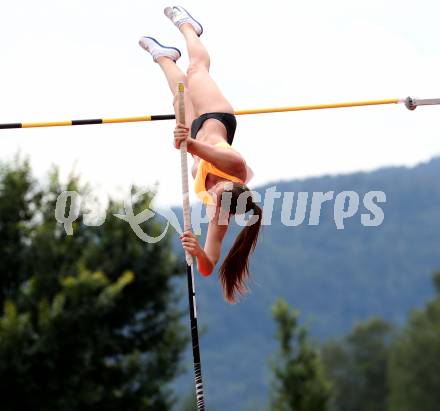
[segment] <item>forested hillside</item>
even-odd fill
[[[374,172],[320,177],[301,180],[275,182],[257,189],[262,194],[274,184],[280,193],[288,191],[295,193],[294,207],[298,192],[309,192],[309,202],[304,223],[296,227],[287,227],[281,224],[281,199],[275,199],[272,225],[265,227],[252,262],[251,293],[237,305],[228,305],[223,301],[216,274],[209,278],[196,277],[200,323],[208,326],[201,343],[207,402],[219,410],[252,408],[252,404],[261,405],[266,401],[269,370],[267,361],[274,349],[274,326],[269,309],[278,297],[284,297],[288,303],[301,310],[301,318],[305,318],[315,339],[321,341],[348,333],[355,323],[375,315],[398,324],[404,321],[409,310],[421,306],[433,295],[432,273],[440,268],[440,158],[412,168],[398,167],[380,169]],[[323,192],[334,191],[336,195],[344,191],[358,192],[360,199],[359,211],[351,218],[345,219],[345,229],[337,230],[333,217],[335,201],[324,202],[319,225],[313,226],[307,224],[310,215],[310,198],[313,192]],[[386,203],[378,204],[384,211],[384,221],[379,227],[364,227],[361,223],[361,213],[369,213],[362,204],[363,195],[370,191],[383,191],[386,195]],[[179,381],[179,388],[185,393],[191,388],[188,377]],[[234,235],[230,232],[224,249],[231,244]]]
[[[274,183],[258,189],[267,203],[270,193],[275,194],[273,213],[268,202],[264,208],[266,221],[272,215],[272,223],[265,226],[252,262],[251,292],[236,306],[224,302],[216,273],[207,279],[196,274],[196,285],[206,403],[209,410],[264,411],[270,402],[271,411],[279,411],[287,403],[308,411],[308,403],[320,404],[316,411],[413,410],[416,403],[431,404],[425,410],[436,410],[440,337],[440,207],[440,158],[413,168],[389,168],[371,172]],[[110,199],[105,225],[87,226],[85,217],[72,223],[73,236],[67,236],[59,221],[63,214],[56,210],[57,195],[67,190],[86,194],[90,190],[72,175],[67,183],[60,183],[56,169],[49,173],[47,182],[41,185],[33,177],[28,160],[0,165],[0,378],[4,410],[26,408],[79,410],[120,408],[182,411],[192,409],[190,393],[194,393],[192,359],[187,346],[189,334],[186,287],[183,262],[174,255],[182,252],[177,236],[170,230],[165,240],[154,244],[144,244],[121,217],[122,202]],[[281,197],[294,192],[293,209],[303,201],[304,214],[292,212],[298,224],[285,225],[290,216],[282,212],[282,200],[276,197],[275,186]],[[155,193],[149,192],[133,204],[135,214],[150,207]],[[143,227],[154,236],[164,231],[159,218],[147,221]],[[233,227],[224,246],[225,252],[239,227]],[[187,364],[188,373],[178,376],[182,364]],[[269,384],[275,373],[278,384]],[[167,388],[176,387],[176,396]],[[321,214],[319,198],[324,199]],[[312,342],[303,338],[309,332]]]

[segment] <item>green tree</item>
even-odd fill
[[[331,410],[344,411],[385,411],[388,392],[387,377],[387,361],[394,335],[393,326],[378,318],[374,318],[364,323],[358,324],[350,334],[341,341],[331,342],[324,345],[322,353],[327,375],[331,379],[333,387],[332,389]]]
[[[16,295],[18,287],[25,278],[27,269],[27,248],[26,244],[29,234],[28,227],[32,220],[34,214],[32,209],[37,207],[41,194],[35,190],[35,181],[31,178],[29,161],[23,161],[17,156],[11,165],[0,163],[0,265],[0,308],[4,303],[5,299]]]
[[[273,389],[271,391],[270,410],[277,411],[322,411],[326,410],[330,392],[330,386],[323,374],[323,369],[320,357],[316,349],[311,346],[309,342],[306,328],[298,324],[299,312],[290,309],[286,301],[278,299],[272,308],[272,313],[277,325],[277,338],[280,344],[279,353],[276,360],[271,363],[274,375]]]
[[[179,411],[196,411],[197,409],[197,403],[196,396],[193,389],[180,401],[180,405],[178,408]]]
[[[177,275],[183,271],[182,263],[173,254],[170,234],[157,244],[147,244],[138,239],[127,223],[112,216],[123,211],[122,203],[109,200],[106,223],[97,227],[87,227],[80,218],[73,223],[74,235],[68,236],[55,218],[54,211],[58,195],[65,190],[76,191],[83,195],[89,193],[89,187],[80,184],[78,177],[70,176],[65,184],[61,183],[56,169],[50,171],[47,186],[42,187],[32,176],[28,161],[16,158],[14,163],[0,166],[0,387],[1,409],[6,411],[19,409],[80,411],[95,410],[169,410],[175,399],[167,386],[180,370],[179,362],[188,340],[177,305],[181,296],[175,291]],[[151,192],[133,203],[135,215],[150,206],[155,194]],[[142,224],[142,228],[151,235],[161,233],[164,227],[154,218]]]
[[[440,282],[440,272],[433,277],[437,292],[436,298],[427,304],[424,310],[412,312],[408,323],[396,341],[391,354],[389,364],[389,380],[391,391],[389,399],[389,411],[407,411],[411,410],[435,411],[439,409],[440,399]]]

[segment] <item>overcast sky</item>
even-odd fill
[[[212,2],[191,0],[182,3],[204,26],[203,40],[211,53],[213,77],[236,109],[415,96],[422,98],[440,97],[440,23],[440,2],[436,0],[371,0],[362,2],[350,0]],[[172,97],[158,67],[137,44],[140,35],[154,36],[165,44],[179,47],[184,53],[179,65],[185,69],[188,62],[182,36],[163,14],[163,8],[170,4],[162,1],[68,0],[15,0],[1,3],[0,48],[2,54],[0,69],[0,123],[163,114],[172,113]],[[364,108],[240,116],[234,144],[256,173],[250,187],[276,180],[373,169],[384,165],[412,165],[440,154],[440,107],[421,107],[411,113],[402,105]],[[30,156],[35,174],[42,178],[52,164],[60,165],[63,179],[73,168],[101,194],[124,195],[132,182],[143,187],[160,183],[158,204],[180,204],[180,154],[172,146],[174,123],[169,121],[129,124],[18,130],[0,130],[0,160],[10,159],[18,150]]]

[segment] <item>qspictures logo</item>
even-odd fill
[[[256,191],[243,193],[238,199],[237,210],[244,210],[249,195],[259,204],[263,211],[262,225],[269,226],[278,222],[287,227],[297,227],[302,225],[317,226],[323,222],[321,215],[324,204],[332,208],[331,219],[337,230],[344,230],[346,221],[357,219],[360,225],[366,228],[372,228],[380,226],[384,222],[385,214],[380,204],[386,203],[386,194],[382,191],[369,191],[362,195],[355,191],[299,192],[278,192],[275,185],[266,189],[264,195]],[[134,233],[143,241],[147,243],[156,243],[163,239],[171,225],[177,233],[182,234],[182,227],[176,214],[171,207],[147,208],[136,214],[133,206],[149,191],[145,190],[133,194],[124,200],[124,207],[120,213],[112,214],[110,218],[118,218],[129,224]],[[108,219],[107,211],[102,209],[92,195],[82,196],[74,191],[65,191],[58,196],[56,204],[55,217],[58,222],[62,224],[67,235],[73,235],[73,223],[80,218],[85,226],[100,226]],[[215,217],[215,207],[207,205],[206,210],[202,207],[191,207],[192,230],[196,235],[200,235],[202,226],[207,224]],[[161,233],[153,236],[145,232],[141,225],[157,215],[161,216],[166,222]],[[256,217],[249,213],[238,213],[232,216],[238,226],[250,225],[256,222]],[[229,214],[227,204],[227,196],[224,196],[226,200],[222,199],[222,211],[218,218],[218,224],[229,224]]]

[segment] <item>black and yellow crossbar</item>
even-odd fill
[[[0,124],[0,129],[25,128],[51,127],[66,126],[89,125],[107,124],[116,123],[142,122],[162,120],[170,120],[175,119],[175,115],[152,115],[148,116],[127,117],[115,118],[93,119],[76,120],[62,121],[40,122],[16,123],[12,123]]]
[[[300,111],[326,109],[355,107],[394,104],[404,104],[410,110],[414,110],[416,107],[424,105],[440,105],[440,99],[417,99],[410,96],[405,99],[390,99],[374,100],[358,101],[335,103],[306,105],[264,108],[242,110],[236,110],[235,115],[241,115]],[[132,117],[93,119],[43,122],[11,123],[0,124],[0,129],[29,128],[66,126],[109,124],[119,123],[142,122],[168,120],[175,120],[175,115],[169,114],[167,115],[151,115]]]

